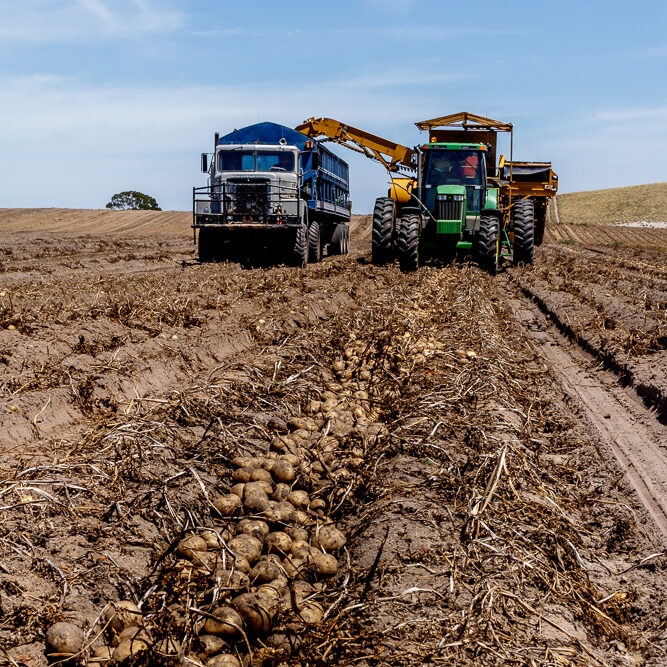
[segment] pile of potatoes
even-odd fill
[[[261,639],[261,649],[252,651],[255,659],[267,652],[270,657],[285,656],[299,650],[299,634],[305,626],[320,623],[325,613],[323,590],[327,581],[340,571],[339,557],[347,539],[327,515],[327,502],[316,490],[325,488],[324,480],[345,482],[363,462],[366,439],[386,436],[386,430],[373,407],[375,362],[367,341],[353,339],[341,359],[337,359],[320,395],[306,406],[303,415],[269,420],[268,427],[273,434],[269,450],[264,457],[240,456],[235,458],[228,492],[212,500],[213,526],[191,533],[179,542],[169,567],[174,591],[184,590],[183,603],[170,607],[172,632],[165,637],[164,627],[154,627],[159,614],[145,613],[128,600],[109,604],[102,617],[104,629],[96,643],[85,652],[82,631],[70,624],[55,624],[47,634],[47,656],[51,663],[73,658],[60,664],[115,665],[145,664],[184,665],[184,655],[208,667],[240,667],[248,646]],[[185,607],[185,598],[199,600],[196,612]],[[205,586],[205,592],[193,591],[193,586]],[[187,634],[186,650],[180,643]],[[426,344],[418,354],[432,349]]]

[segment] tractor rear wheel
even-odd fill
[[[480,221],[480,227],[477,236],[475,249],[481,266],[495,276],[499,265],[499,221],[497,217],[492,215],[482,215]]]
[[[393,237],[394,233],[396,209],[394,200],[388,197],[377,198],[374,208],[372,226],[372,264],[381,265],[393,260]]]
[[[535,225],[534,214],[534,206],[532,200],[524,199],[516,202],[512,210],[512,219],[514,236],[513,249],[513,262],[515,265],[521,262],[528,264],[532,264],[534,255],[534,229]]]
[[[320,262],[322,258],[321,235],[320,225],[317,221],[313,221],[309,226],[308,231],[308,261],[312,263],[316,263]]]
[[[407,214],[401,218],[400,223],[397,243],[397,247],[401,270],[405,272],[416,271],[419,266],[419,252],[421,219],[419,214]]]
[[[305,223],[301,223],[296,230],[295,238],[292,253],[292,265],[304,268],[308,262],[308,228]]]

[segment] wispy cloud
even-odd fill
[[[3,8],[3,19],[0,28],[0,39],[5,46],[14,43],[58,43],[89,42],[102,38],[109,39],[130,37],[148,33],[170,32],[179,28],[185,19],[179,11],[162,5],[158,8],[144,0],[103,0],[22,0]]]

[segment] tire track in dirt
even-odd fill
[[[512,300],[511,306],[527,334],[557,377],[566,393],[578,401],[599,435],[603,448],[614,457],[651,517],[663,535],[663,542],[667,546],[667,453],[665,446],[667,439],[667,428],[660,425],[653,415],[637,400],[628,408],[628,397],[619,398],[623,392],[612,375],[603,376],[604,371],[586,368],[594,360],[585,357],[581,351],[572,348],[567,338],[550,326],[537,306],[526,300]]]

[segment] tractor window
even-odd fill
[[[427,160],[425,174],[425,183],[433,185],[457,184],[464,185],[482,185],[482,174],[479,153],[471,151],[443,150],[432,150],[427,152]]]

